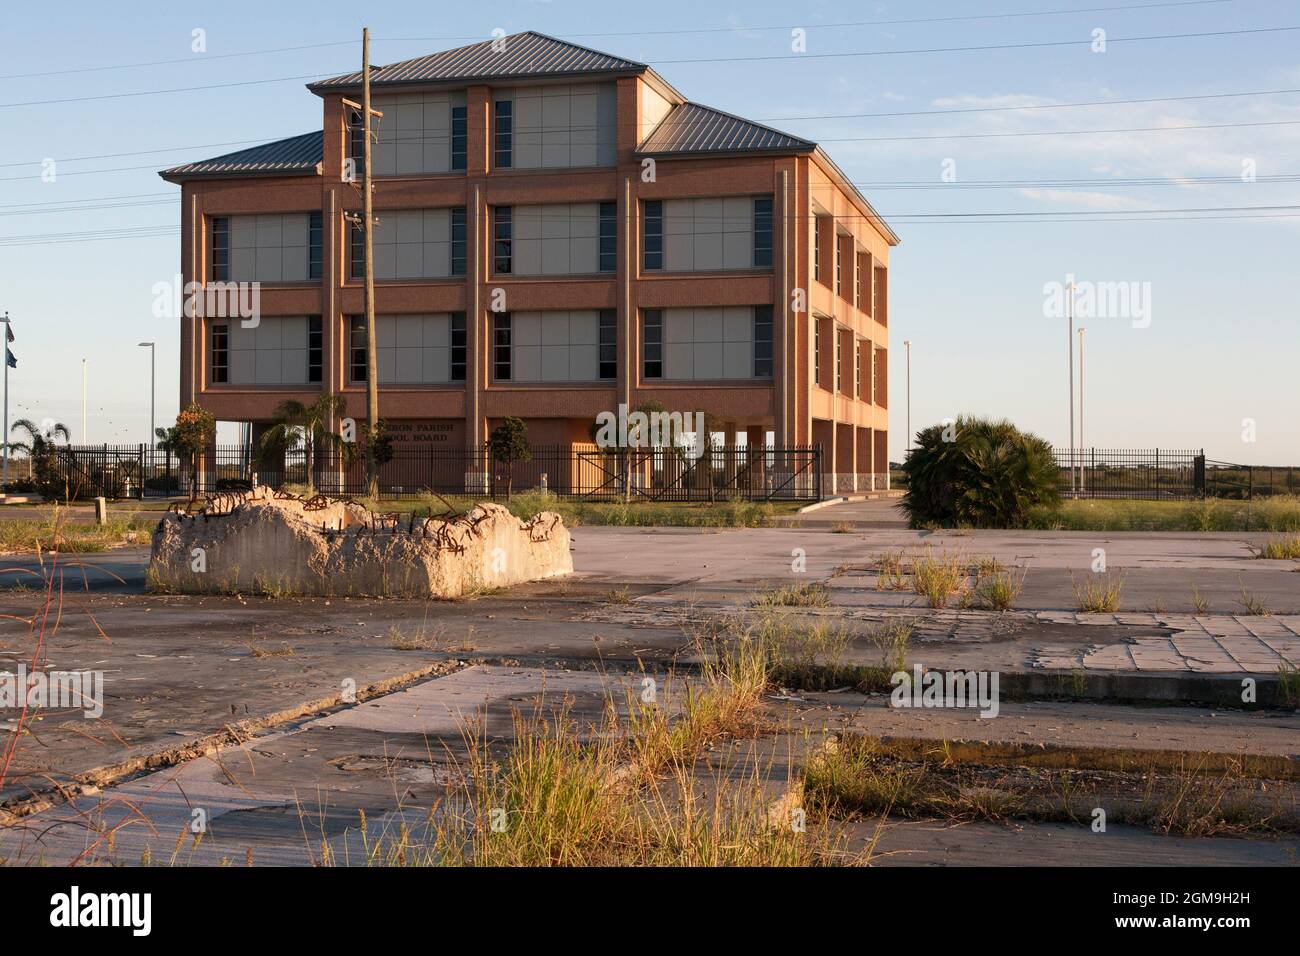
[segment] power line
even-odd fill
[[[186,146],[164,147],[124,152],[71,157],[51,157],[60,162],[74,162],[108,158],[114,158],[170,152],[192,149],[201,149],[256,144],[268,142],[268,137],[261,137],[256,139],[190,145]],[[39,165],[47,160],[43,159],[23,162],[0,163],[0,168],[18,167],[28,165]]]
[[[1060,10],[952,16],[947,17],[913,18],[799,25],[805,29],[835,29],[868,26],[883,26],[1070,15],[1086,13],[1131,11],[1177,7],[1219,5],[1233,0],[1171,0],[1167,2],[1076,8]],[[0,79],[15,79],[77,74],[188,63],[352,45],[356,40],[342,40],[303,45],[262,49],[221,54],[193,54],[188,57],[130,63],[0,75]],[[793,29],[793,24],[761,26],[738,26],[651,31],[635,31],[592,33],[562,33],[559,38],[641,37],[653,36],[782,31]],[[484,41],[488,38],[480,36],[437,36],[433,37],[375,37],[377,41],[404,42]]]
[[[937,48],[921,48],[900,50],[848,51],[840,52],[763,55],[717,58],[688,58],[656,60],[657,64],[714,63],[818,59],[944,53],[953,53],[1092,45],[1093,39],[1081,39]],[[1139,42],[1156,40],[1183,39],[1287,32],[1300,30],[1300,25],[1174,34],[1165,34],[1107,38],[1106,43]]]
[[[1057,104],[1044,104],[992,107],[982,107],[867,113],[851,113],[757,118],[763,122],[784,122],[848,118],[880,118],[937,115],[1079,108],[1086,107],[1128,105],[1201,100],[1211,99],[1300,93],[1300,88],[1260,91],[1251,91],[1141,98],[1122,100],[1104,100]]]
[[[82,199],[68,200],[53,200],[35,203],[0,204],[0,209],[23,208],[37,206],[66,205],[74,203],[91,202],[102,202],[123,199],[151,198],[166,196],[176,196],[173,190],[160,192],[137,194],[120,194],[115,196],[99,197],[87,197]]]
[[[811,59],[909,55],[916,54],[949,53],[1091,45],[1093,40],[1079,39],[976,46],[896,50],[850,51],[830,53],[813,53],[657,60],[657,64],[718,63],[773,61],[804,61]],[[166,94],[325,78],[335,74],[324,73],[194,86],[19,102],[0,104],[0,108],[47,105]],[[1108,38],[1107,43],[1137,42],[1279,33],[1300,30],[1300,25],[1174,34],[1164,34]]]
[[[1281,126],[1300,125],[1300,120],[1287,121],[1267,121],[1240,123],[1183,125],[1179,126],[1120,128],[1088,130],[1066,130],[1019,132],[949,134],[935,134],[912,136],[862,137],[819,139],[820,143],[856,142],[917,141],[959,139],[977,139],[1106,134],[1121,133],[1166,132],[1193,130]]]

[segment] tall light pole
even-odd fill
[[[1083,491],[1085,486],[1084,465],[1082,458],[1082,453],[1084,446],[1084,340],[1085,328],[1081,326],[1078,330],[1079,348],[1079,442],[1081,459],[1079,466],[1079,491]]]
[[[1068,330],[1067,334],[1068,356],[1069,391],[1069,444],[1071,487],[1072,497],[1077,497],[1076,475],[1074,470],[1075,460],[1074,373],[1073,347],[1074,343],[1073,312],[1073,303],[1076,285],[1071,277],[1067,283],[1067,316]]]
[[[0,478],[0,485],[7,484],[9,467],[9,405],[8,374],[10,353],[7,345],[12,337],[9,314],[6,310],[2,320],[5,325],[5,333],[0,342],[0,352],[3,352],[4,378],[3,382],[4,388],[3,433],[0,437],[0,445],[3,449],[3,469]]]
[[[910,414],[910,358],[912,342],[906,339],[904,343],[906,354],[906,415],[907,437],[907,451],[909,455],[912,447],[912,434]]]
[[[81,361],[82,379],[82,410],[80,440],[82,444],[89,444],[87,430],[87,361],[84,357]]]
[[[139,347],[149,347],[151,354],[151,377],[150,400],[150,419],[149,442],[151,454],[154,448],[155,440],[155,370],[156,342],[140,342]]]

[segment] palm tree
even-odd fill
[[[29,419],[17,419],[11,427],[11,431],[24,431],[27,436],[27,441],[9,441],[7,447],[12,451],[25,451],[33,460],[42,454],[50,454],[56,446],[56,440],[61,436],[66,444],[70,439],[70,430],[62,423],[51,423],[43,431]]]
[[[18,431],[26,434],[26,441],[9,441],[3,444],[11,451],[21,451],[26,453],[29,459],[32,479],[43,495],[58,495],[60,486],[66,498],[67,492],[67,481],[60,475],[57,461],[58,451],[57,439],[61,437],[66,444],[70,439],[70,432],[65,424],[54,422],[43,429],[26,418],[16,420],[11,427],[11,432]]]
[[[276,409],[277,422],[262,435],[261,444],[262,450],[292,450],[303,446],[306,469],[306,484],[309,493],[314,491],[314,459],[318,446],[337,447],[343,444],[343,437],[329,428],[335,417],[346,414],[346,398],[334,393],[322,393],[310,406],[295,400],[285,400]]]

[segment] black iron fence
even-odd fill
[[[1066,448],[1055,448],[1054,452],[1059,468],[1059,484],[1062,494],[1096,498],[1192,498],[1204,493],[1198,475],[1203,473],[1204,456],[1201,450]]]
[[[744,446],[714,448],[696,457],[681,448],[605,449],[589,446],[533,446],[530,459],[508,465],[492,460],[487,451],[426,445],[394,448],[391,459],[380,466],[379,484],[382,497],[413,498],[429,494],[503,497],[510,491],[544,490],[566,498],[633,501],[816,500],[823,496],[823,460],[819,446],[751,449]],[[306,488],[309,469],[316,489],[328,494],[360,497],[367,493],[364,461],[353,448],[297,448],[272,452],[243,445],[222,445],[193,462],[145,445],[59,446],[52,468],[43,477],[35,474],[31,462],[15,462],[10,478],[55,485],[58,496],[128,498],[170,497],[246,487],[255,481],[276,488]]]
[[[1106,449],[1080,448],[1073,451],[1058,448],[1054,451],[1060,471],[1060,487],[1063,494],[1097,498],[1179,498],[1212,497],[1238,499],[1300,493],[1300,466],[1255,466],[1208,460],[1202,450],[1132,449]]]

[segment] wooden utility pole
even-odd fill
[[[375,451],[375,443],[378,436],[378,403],[377,354],[374,297],[373,260],[373,211],[371,97],[369,39],[368,28],[363,28],[362,112],[363,128],[363,207],[364,275],[364,303],[367,349],[367,432],[366,463],[367,493],[370,498],[377,499],[379,494],[378,469]]]

